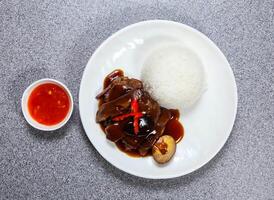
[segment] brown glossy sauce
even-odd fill
[[[168,109],[171,113],[171,119],[167,122],[163,135],[169,135],[173,137],[177,144],[183,137],[184,135],[184,129],[182,125],[179,121],[179,119],[180,115],[178,110],[174,109]],[[128,155],[132,157],[144,157],[152,155],[152,150],[150,149],[148,153],[144,156],[140,155],[140,153],[136,150],[132,150],[127,148],[124,143],[120,140],[116,142],[115,143],[119,150],[120,150]],[[104,83],[104,89],[108,87],[113,80],[119,77],[124,75],[123,71],[118,69],[114,71],[105,78]],[[106,127],[108,126],[104,123],[100,123],[101,128],[107,136]],[[115,131],[116,128],[117,130],[117,136],[119,131],[118,129],[118,125],[117,127],[113,126],[111,131]],[[99,106],[103,104],[104,103],[103,99],[99,99]],[[166,147],[162,146],[157,147],[159,148],[163,151],[165,151]],[[122,88],[117,88],[117,94],[121,93],[120,90],[122,91]],[[113,136],[115,137],[116,135],[116,131]],[[114,138],[110,138],[108,139],[112,139]]]
[[[170,119],[172,120],[169,120],[165,128],[164,135],[169,135],[173,137],[177,144],[181,139],[182,139],[184,135],[184,131],[183,127],[179,121],[175,119]]]
[[[178,110],[176,109],[169,109],[170,113],[171,111],[172,119],[174,119],[178,120],[180,116],[180,114]]]
[[[172,117],[167,123],[163,135],[169,135],[173,137],[177,144],[183,137],[184,135],[184,129],[181,123],[178,121],[180,116],[179,111],[177,110],[170,109],[172,116]]]
[[[145,156],[141,156],[139,152],[136,150],[137,151],[133,150],[127,150],[127,149],[124,144],[120,141],[119,141],[115,143],[119,150],[123,152],[132,157],[144,157],[151,156],[152,154],[152,153],[150,150]]]

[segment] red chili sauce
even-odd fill
[[[47,125],[54,125],[59,123],[64,120],[69,111],[70,106],[70,102],[69,97],[66,91],[61,87],[55,84],[51,83],[47,83],[37,86],[31,93],[28,100],[28,109],[31,116],[34,120],[42,124]]]

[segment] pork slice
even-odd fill
[[[105,103],[106,102],[111,101],[120,96],[126,93],[131,90],[143,88],[142,82],[136,79],[131,78],[130,80],[128,77],[121,76],[123,77],[119,77],[113,80],[110,85],[107,86],[101,93],[96,96],[96,99],[100,99],[103,98]]]
[[[132,95],[134,91],[133,90],[119,97],[112,101],[105,103],[104,103],[101,105],[100,105],[96,115],[96,122],[101,122],[105,120],[110,117],[112,118],[112,117],[125,113],[125,109],[126,110],[130,108],[130,106]]]
[[[118,141],[124,137],[125,137],[125,133],[124,132],[119,125],[120,124],[112,124],[114,125],[110,125],[105,128],[105,131],[107,139],[108,139],[113,142],[117,142]]]
[[[136,136],[132,136],[126,135],[122,140],[123,143],[128,150],[134,150],[138,149],[140,145],[143,141],[143,138],[141,137]]]

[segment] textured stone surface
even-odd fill
[[[244,1],[222,0],[175,1],[161,0],[156,1],[144,0],[105,1],[101,0],[67,0],[63,1],[49,0],[0,0],[0,159],[0,199],[164,199],[274,199],[274,2],[270,0],[248,0]],[[187,24],[201,31],[216,43],[225,54],[233,69],[238,87],[239,101],[237,118],[231,135],[221,152],[211,161],[201,169],[187,176],[169,180],[148,180],[131,176],[118,170],[105,161],[96,151],[87,138],[81,125],[78,109],[78,90],[84,67],[97,46],[113,33],[127,25],[147,19],[167,19]],[[21,113],[20,98],[25,88],[33,81],[44,77],[55,78],[67,84],[73,94],[75,101],[75,111],[68,125],[55,133],[42,133],[28,126]]]

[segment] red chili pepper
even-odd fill
[[[134,98],[131,103],[131,110],[135,113],[139,112],[139,108],[138,101],[136,98]],[[134,120],[133,124],[134,128],[134,133],[137,135],[139,131],[139,118],[142,116],[134,116]]]
[[[137,135],[139,131],[139,118],[143,116],[143,113],[139,112],[139,108],[138,101],[136,98],[133,98],[131,101],[131,113],[126,114],[113,118],[113,121],[120,121],[126,119],[124,118],[132,117],[133,115],[134,119],[133,124],[134,129],[134,133]]]
[[[139,111],[139,108],[137,99],[134,98],[131,102],[131,111],[134,112],[134,113]]]
[[[112,121],[120,121],[126,119],[124,118],[133,117],[135,118],[135,117],[139,118],[143,116],[143,113],[139,112],[137,113],[130,113],[118,116],[113,118]]]
[[[130,114],[126,114],[115,117],[111,120],[115,121],[119,121],[123,120],[128,117],[133,116],[134,116],[134,113],[128,113]]]

